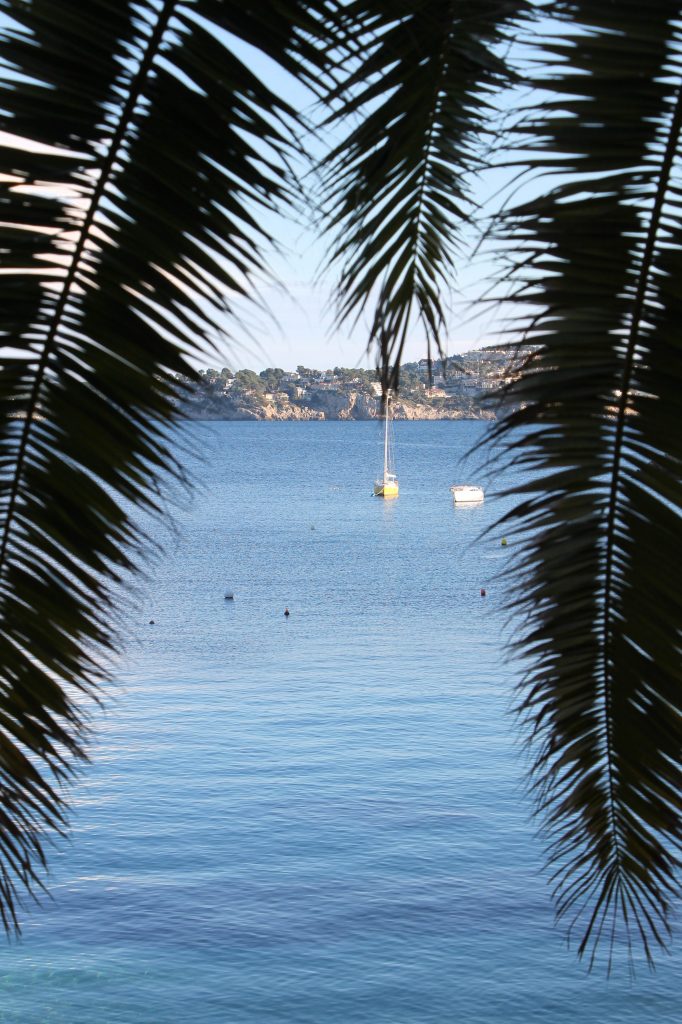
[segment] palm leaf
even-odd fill
[[[678,4],[591,1],[560,4],[566,30],[544,44],[555,60],[540,85],[552,95],[527,124],[533,168],[558,176],[548,192],[512,210],[505,227],[505,241],[516,244],[521,270],[518,300],[539,307],[526,340],[537,346],[526,372],[506,392],[512,407],[493,434],[505,439],[510,458],[534,474],[512,519],[525,536],[523,560],[515,569],[516,614],[523,627],[520,648],[532,656],[519,707],[529,724],[534,757],[534,787],[548,840],[558,914],[580,933],[579,952],[593,959],[602,940],[611,954],[620,936],[632,951],[637,938],[650,962],[654,945],[666,943],[671,908],[678,895],[681,802],[682,694],[680,687],[680,480],[682,440],[678,426],[682,364],[679,328],[681,258],[680,173],[682,110]]]
[[[370,310],[370,343],[379,347],[385,386],[395,385],[407,330],[419,321],[432,347],[441,343],[444,315],[441,295],[455,267],[458,230],[471,211],[465,177],[479,166],[479,138],[494,90],[513,76],[498,53],[508,31],[531,12],[527,3],[401,3],[273,0],[249,7],[219,0],[90,0],[0,0],[7,22],[0,41],[4,69],[3,127],[43,146],[2,147],[2,336],[7,348],[0,385],[0,604],[3,654],[0,670],[0,911],[7,927],[17,926],[17,900],[42,886],[46,839],[66,826],[62,788],[84,755],[88,708],[103,679],[102,655],[113,643],[110,587],[137,566],[133,548],[141,539],[126,507],[154,508],[154,479],[177,470],[166,446],[166,426],[174,417],[172,373],[188,373],[187,356],[220,332],[224,313],[262,271],[263,211],[294,199],[288,165],[298,118],[240,59],[242,42],[255,47],[328,98],[332,126],[354,124],[324,166],[328,224],[337,237],[331,259],[341,269],[340,318]],[[520,573],[526,628],[522,648],[535,656],[520,700],[536,748],[534,783],[548,833],[560,915],[583,915],[582,952],[620,923],[640,936],[647,956],[666,936],[680,840],[680,746],[678,554],[680,450],[676,400],[682,370],[678,337],[680,68],[677,5],[595,2],[554,4],[566,19],[566,33],[544,43],[558,65],[541,87],[553,95],[527,127],[536,167],[563,176],[550,192],[514,210],[506,239],[521,255],[519,300],[539,306],[530,334],[537,353],[507,397],[517,406],[498,427],[512,459],[535,474],[514,517],[527,538]],[[344,54],[344,67],[330,65],[332,52]]]
[[[335,131],[346,133],[322,165],[325,223],[335,239],[329,261],[339,274],[338,321],[354,320],[369,308],[369,349],[376,346],[385,388],[398,386],[399,366],[408,332],[418,324],[427,341],[429,358],[435,350],[442,354],[445,316],[442,294],[451,287],[461,233],[473,210],[469,178],[481,165],[481,137],[489,128],[493,92],[510,83],[513,75],[499,51],[513,28],[532,12],[525,0],[427,0],[421,3],[353,1],[343,7],[348,75],[326,98],[334,111],[329,120]]]
[[[166,441],[175,413],[175,374],[192,374],[187,355],[211,344],[231,310],[233,296],[248,293],[253,276],[263,271],[263,212],[293,197],[289,163],[298,116],[250,71],[242,55],[244,42],[256,47],[306,82],[316,61],[323,75],[326,59],[317,38],[324,29],[327,5],[272,1],[246,8],[238,3],[94,0],[83,6],[68,0],[0,0],[5,22],[0,48],[5,74],[2,127],[32,144],[0,147],[2,182],[2,338],[6,347],[0,391],[0,613],[3,651],[0,670],[0,909],[6,928],[16,927],[21,892],[38,893],[43,882],[46,841],[66,826],[63,786],[85,755],[89,707],[105,676],[106,652],[115,643],[110,589],[137,567],[135,547],[142,540],[129,509],[154,509],[154,480],[177,471]]]

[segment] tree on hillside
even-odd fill
[[[422,384],[422,380],[417,367],[415,364],[408,366],[402,366],[400,372],[400,379],[401,387],[404,391],[407,388],[414,388]]]
[[[436,357],[446,334],[447,294],[475,211],[471,183],[501,145],[493,112],[503,90],[522,81],[535,106],[518,119],[513,147],[532,184],[496,224],[506,286],[519,304],[519,339],[534,346],[492,437],[530,476],[508,525],[524,538],[516,605],[526,626],[518,644],[531,665],[518,697],[534,756],[533,788],[546,832],[558,911],[582,930],[581,951],[595,948],[619,921],[646,950],[665,942],[672,905],[679,895],[677,871],[681,834],[680,527],[680,173],[682,110],[680,5],[666,0],[546,0],[265,0],[251,5],[226,0],[2,0],[3,128],[27,142],[2,141],[3,366],[0,483],[1,744],[0,911],[11,929],[21,892],[40,890],[47,838],[65,827],[64,785],[83,756],[89,706],[101,691],[103,654],[117,645],[108,611],[114,585],[136,566],[130,545],[140,540],[130,507],[155,508],[158,475],[176,470],[168,441],[178,375],[193,376],[187,357],[207,352],[264,271],[267,213],[300,201],[292,171],[309,136],[301,115],[253,71],[245,45],[273,61],[317,95],[336,146],[321,160],[321,210],[337,287],[339,323],[365,318],[385,387],[397,387],[406,337],[418,327]],[[544,15],[518,61],[511,42],[531,29],[539,10]]]
[[[249,391],[254,391],[259,394],[265,393],[265,383],[259,374],[254,371],[247,369],[238,371],[235,375],[236,384]]]
[[[268,368],[260,372],[259,376],[267,391],[275,391],[279,390],[281,381],[284,374],[284,370],[277,368]]]
[[[318,369],[311,369],[299,364],[297,367],[297,371],[300,377],[316,380],[322,376],[322,371]]]

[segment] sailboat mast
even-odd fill
[[[388,472],[388,426],[389,400],[389,394],[387,391],[385,405],[385,418],[384,441],[384,481]]]
[[[391,466],[392,451],[389,450],[389,418],[390,412],[389,405],[391,398],[390,393],[387,391],[383,399],[384,409],[384,457],[383,478],[374,480],[374,495],[386,498],[394,498],[398,496],[399,490],[397,477]]]

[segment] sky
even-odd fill
[[[267,220],[266,225],[277,241],[281,252],[268,254],[273,280],[259,284],[258,305],[240,303],[238,308],[239,320],[226,325],[226,333],[215,352],[195,360],[199,368],[225,365],[233,369],[248,368],[259,371],[269,366],[290,370],[300,365],[323,369],[337,366],[370,367],[375,365],[375,355],[367,353],[369,312],[356,323],[337,328],[334,321],[334,281],[332,277],[320,278],[320,270],[326,255],[325,242],[306,224],[281,217]],[[478,300],[487,290],[492,267],[485,259],[477,261],[465,254],[453,280],[452,294],[445,297],[449,308],[446,354],[450,355],[499,342],[503,336],[504,324],[501,310]],[[233,41],[234,48],[250,67],[262,76],[270,88],[300,110],[307,110],[312,96],[270,60],[241,42]],[[423,330],[416,326],[407,340],[403,362],[416,361],[428,355]]]
[[[259,371],[270,365],[293,370],[298,365],[324,369],[336,366],[367,367],[374,366],[374,356],[367,354],[368,323],[366,317],[340,329],[335,327],[333,312],[333,279],[317,280],[319,266],[324,256],[323,246],[313,233],[293,226],[281,226],[278,241],[285,247],[284,256],[273,255],[270,261],[276,280],[260,286],[259,307],[240,305],[242,325],[229,325],[233,338],[225,337],[217,354],[203,357],[197,365],[208,366],[226,365],[234,369],[247,367]],[[484,290],[482,279],[490,268],[483,266],[479,275],[475,266],[465,265],[459,275],[457,292],[452,296],[447,348],[448,355],[495,343],[500,339],[501,324],[499,312],[475,303],[474,296]],[[416,327],[408,338],[403,361],[410,362],[426,357],[426,344],[422,331]]]
[[[274,366],[290,371],[300,365],[322,369],[338,366],[370,368],[375,365],[375,354],[367,352],[371,309],[354,323],[334,324],[334,278],[319,276],[328,245],[311,226],[297,219],[259,213],[259,219],[276,241],[277,249],[266,254],[271,276],[257,284],[257,302],[240,301],[236,308],[237,316],[224,321],[224,330],[214,350],[191,358],[197,368],[229,366],[233,369],[249,368],[257,371]],[[472,259],[470,254],[464,253],[452,281],[451,294],[442,297],[449,312],[445,346],[446,356],[504,341],[504,315],[501,309],[479,299],[488,289],[493,268],[487,258]],[[240,41],[232,40],[234,51],[277,93],[297,109],[306,112],[312,101],[312,95],[263,54]],[[416,361],[428,355],[424,333],[417,325],[407,339],[402,362]],[[2,132],[0,142],[12,145],[12,136]],[[485,203],[483,192],[474,198]],[[492,190],[490,181],[481,188]],[[16,144],[25,145],[27,140],[17,140]]]

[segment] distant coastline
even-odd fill
[[[381,415],[380,399],[363,395],[356,392],[340,392],[331,390],[323,400],[317,400],[314,406],[282,400],[277,397],[267,400],[247,402],[233,401],[228,397],[218,397],[206,400],[190,399],[183,403],[183,412],[186,418],[194,420],[259,420],[270,421],[373,420]],[[395,420],[483,420],[496,418],[495,410],[476,406],[473,402],[469,408],[461,408],[454,402],[445,402],[441,405],[431,407],[428,403],[397,399],[392,405],[392,415]]]
[[[371,420],[381,416],[381,388],[375,371],[339,367],[323,371],[299,366],[295,372],[271,368],[258,373],[247,369],[234,372],[228,367],[201,371],[199,381],[178,380],[182,393],[178,400],[182,415],[192,420],[299,420]],[[479,349],[453,358],[446,363],[422,361],[401,366],[400,391],[392,403],[392,413],[395,420],[483,420],[496,418],[496,394],[517,375],[519,366],[529,354],[512,348]]]

